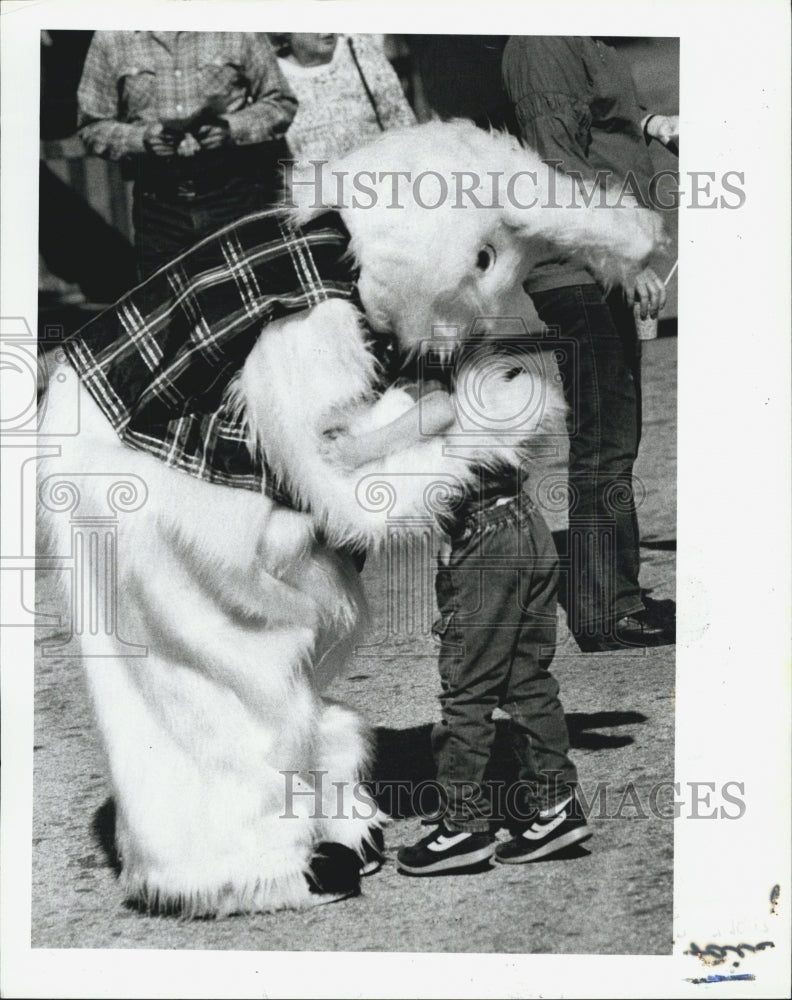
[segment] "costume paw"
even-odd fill
[[[362,863],[360,856],[350,848],[335,842],[321,842],[316,848],[306,875],[310,892],[319,895],[329,894],[341,898],[359,893]]]

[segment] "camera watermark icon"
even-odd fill
[[[59,343],[63,333],[58,327],[45,332],[41,346],[23,318],[0,319],[0,363],[4,384],[0,442],[3,464],[3,502],[1,571],[7,584],[2,627],[52,627],[67,633],[42,644],[42,656],[109,656],[107,639],[113,637],[112,655],[146,656],[146,647],[127,643],[117,634],[118,583],[117,562],[119,517],[139,509],[147,502],[147,486],[140,477],[124,473],[51,474],[38,483],[41,461],[61,457],[64,444],[80,432],[79,385]],[[35,610],[35,576],[43,571],[58,574],[66,585],[69,620],[67,629],[61,615]],[[51,391],[59,392],[58,427],[42,429]],[[69,533],[46,530],[36,519],[37,508],[46,515],[51,530],[53,518],[68,517]],[[51,552],[54,534],[69,540],[64,552]]]

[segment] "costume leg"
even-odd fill
[[[323,818],[319,825],[319,839],[344,845],[361,855],[364,842],[370,841],[371,828],[381,826],[385,816],[378,808],[365,782],[371,754],[370,734],[360,718],[352,711],[339,704],[325,701],[319,715],[316,752],[317,788],[321,791]]]

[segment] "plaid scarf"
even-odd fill
[[[242,418],[231,407],[225,393],[267,322],[305,310],[333,297],[358,303],[356,289],[357,275],[348,252],[349,234],[337,213],[327,213],[297,229],[276,209],[248,215],[207,238],[150,277],[65,342],[66,355],[123,442],[130,447],[153,454],[168,465],[211,483],[262,492],[280,502],[295,505],[274,481],[270,471],[248,451]]]

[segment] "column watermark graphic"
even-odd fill
[[[3,627],[43,627],[53,629],[55,634],[41,645],[40,655],[65,657],[108,656],[106,638],[114,638],[113,655],[147,656],[146,646],[127,642],[117,634],[119,518],[144,506],[148,493],[145,482],[137,475],[111,472],[49,475],[37,483],[40,459],[60,457],[65,442],[80,432],[80,407],[77,385],[66,377],[66,355],[58,345],[47,350],[49,340],[57,344],[63,332],[58,329],[47,329],[41,350],[27,323],[21,318],[3,319],[0,334],[0,365],[6,379],[14,379],[13,405],[3,408],[0,430],[4,477],[14,487],[6,489],[0,569],[11,601],[5,601]],[[35,512],[38,506],[70,520],[70,548],[64,552],[50,552],[49,539],[37,537]],[[35,609],[35,575],[44,572],[59,574],[68,615]],[[62,420],[55,433],[40,434],[47,403],[47,384],[51,380],[61,386],[75,385],[70,407],[61,407]]]
[[[71,528],[71,549],[68,555],[53,559],[47,568],[56,568],[69,574],[71,601],[71,631],[67,641],[47,643],[42,646],[42,656],[86,657],[107,655],[106,638],[114,638],[113,655],[147,656],[147,646],[127,642],[117,634],[118,578],[118,516],[139,510],[147,500],[147,488],[143,480],[137,475],[98,473],[72,475],[52,475],[43,480],[39,489],[39,501],[43,507],[55,513],[68,516]]]

